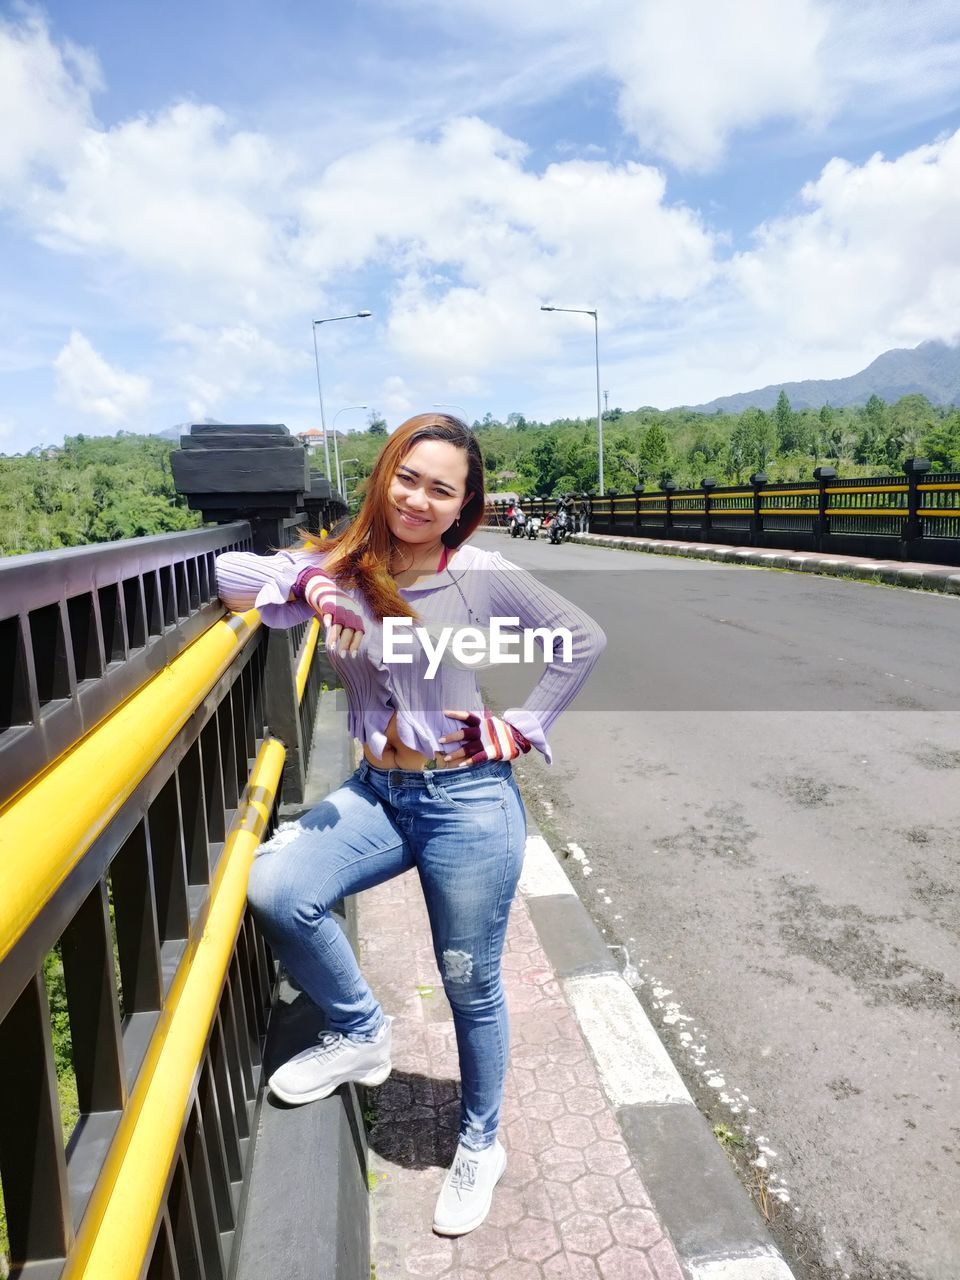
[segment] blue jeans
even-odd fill
[[[381,770],[364,761],[348,780],[296,823],[282,826],[257,854],[250,873],[247,900],[279,960],[326,1015],[329,1027],[354,1040],[373,1040],[384,1023],[383,1011],[360,972],[353,951],[330,908],[343,897],[373,887],[416,867],[424,893],[437,964],[454,1018],[461,1070],[461,1141],[476,1151],[491,1145],[496,1136],[509,1048],[509,1024],[501,977],[501,958],[508,917],[522,865],[526,833],[525,809],[509,762],[488,762],[460,770]]]

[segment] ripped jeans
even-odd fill
[[[250,873],[247,900],[277,957],[326,1016],[330,1028],[356,1040],[374,1039],[384,1022],[383,1011],[360,972],[352,949],[330,909],[336,902],[416,867],[427,906],[437,964],[453,1014],[461,1068],[461,1142],[477,1151],[492,1144],[496,1136],[509,1048],[509,1024],[501,977],[501,958],[509,912],[521,870],[526,836],[525,810],[509,761],[488,762],[458,770],[380,770],[363,761],[351,778],[296,823],[283,826],[259,851]]]

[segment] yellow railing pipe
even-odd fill
[[[64,1273],[64,1280],[135,1280],[142,1276],[189,1101],[243,916],[250,865],[270,815],[282,773],[285,749],[279,739],[269,738],[261,745],[235,820],[229,832],[212,886],[208,919],[173,1008],[164,1033],[158,1031],[109,1152]]]
[[[298,663],[295,678],[298,705],[302,701],[311,665],[314,655],[319,635],[320,627],[319,619],[313,618],[310,623],[301,654]]]
[[[252,610],[218,621],[65,754],[17,794],[0,811],[0,960],[6,955],[93,842],[104,829],[260,626],[259,614]]]

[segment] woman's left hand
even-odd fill
[[[531,749],[531,744],[520,732],[508,723],[494,716],[481,716],[476,713],[444,709],[445,716],[464,721],[464,729],[439,738],[440,743],[461,742],[463,746],[442,757],[449,764],[468,760],[471,765],[496,760],[511,760]]]

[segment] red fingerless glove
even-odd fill
[[[473,712],[467,720],[463,722],[462,739],[458,746],[464,750],[467,757],[477,763],[499,760],[511,760],[531,750],[531,744],[521,732],[505,721],[495,716],[480,716]]]
[[[340,625],[344,630],[349,629],[362,634],[365,629],[363,619],[356,610],[353,600],[338,588],[335,582],[317,567],[309,567],[301,572],[294,585],[293,592],[295,597],[304,600],[322,620],[328,614],[331,619],[331,626]]]

